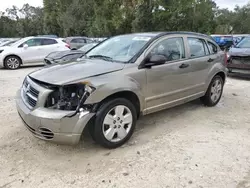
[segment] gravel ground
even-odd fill
[[[144,117],[139,120],[136,132],[127,145],[114,150],[103,149],[94,143],[87,133],[81,143],[74,147],[53,144],[36,139],[26,130],[17,114],[15,106],[15,93],[22,83],[24,76],[39,67],[32,68],[22,68],[16,71],[0,70],[0,175],[0,188],[17,187],[61,187],[103,187],[130,188],[134,187],[145,188],[171,187],[178,188],[186,187],[195,188],[250,188],[250,86],[249,79],[235,78],[228,78],[222,100],[215,108],[203,107],[198,100],[181,106]]]

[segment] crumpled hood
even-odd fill
[[[229,52],[230,55],[233,56],[250,56],[250,48],[231,48]]]
[[[46,83],[47,83],[55,85],[62,85],[74,82],[75,81],[79,81],[86,78],[96,76],[113,72],[121,70],[124,68],[125,64],[119,63],[114,63],[102,60],[92,59],[84,59],[83,61],[77,62],[69,62],[57,64],[55,64],[43,68],[28,75],[32,78]]]

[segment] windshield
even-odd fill
[[[143,46],[152,38],[147,36],[133,35],[122,35],[124,36],[119,36],[111,38],[105,41],[91,50],[86,54],[88,59],[89,58],[106,58],[106,60],[113,61],[123,62],[127,62],[136,54],[143,48]]]
[[[3,46],[10,46],[16,42],[18,41],[16,40],[14,41],[10,41]]]
[[[239,48],[250,48],[250,37],[246,37],[248,38],[244,38],[241,42],[240,41],[236,47]]]

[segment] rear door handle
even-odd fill
[[[186,64],[184,63],[180,65],[179,68],[185,68],[189,67],[189,64]]]
[[[213,62],[215,60],[211,58],[210,59],[209,57],[208,62]]]

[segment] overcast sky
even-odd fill
[[[0,6],[0,11],[4,11],[7,7],[8,8],[12,7],[12,5],[16,5],[18,7],[22,7],[23,4],[28,3],[33,6],[42,6],[43,2],[43,0],[0,0],[1,1]],[[242,6],[248,3],[250,3],[250,0],[215,0],[215,1],[220,8],[227,8],[231,10],[233,10],[233,9],[235,6],[236,5]]]

